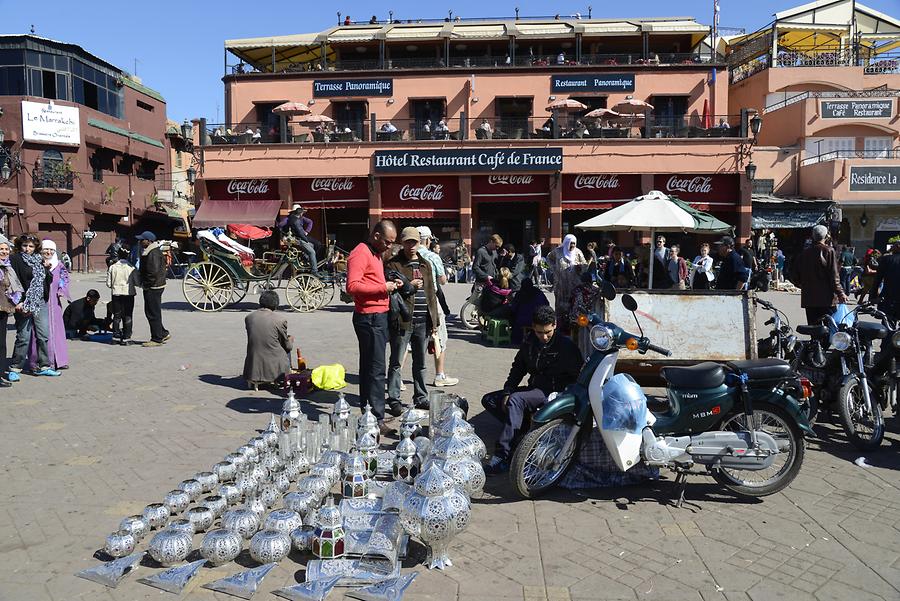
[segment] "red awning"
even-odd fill
[[[192,221],[192,228],[202,228],[224,226],[233,223],[272,227],[282,205],[282,200],[259,200],[255,201],[237,200],[206,200],[201,204]]]
[[[382,218],[399,219],[440,219],[438,218],[458,219],[459,210],[411,209],[396,208],[398,209],[382,209]]]

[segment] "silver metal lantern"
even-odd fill
[[[186,558],[192,549],[192,536],[183,530],[175,530],[166,528],[156,533],[149,543],[148,551],[152,558],[164,567],[171,567]]]
[[[375,440],[377,444],[380,440],[380,432],[377,419],[371,411],[370,407],[367,405],[358,422],[357,441],[364,434],[370,434]]]
[[[146,506],[142,513],[142,517],[145,519],[151,530],[155,530],[163,527],[170,516],[170,510],[163,504],[159,503],[155,503]]]
[[[471,456],[471,448],[463,438],[452,437],[439,439],[433,446],[431,452],[431,458],[439,463],[440,467],[453,478],[456,485],[469,495],[481,491],[485,484],[486,477],[482,464]]]
[[[312,545],[312,552],[319,559],[335,559],[344,556],[345,540],[345,535],[343,527],[343,520],[340,510],[334,503],[333,498],[329,496],[326,504],[318,512]]]
[[[468,497],[456,487],[453,478],[445,472],[434,462],[429,462],[417,479],[413,490],[406,498],[400,512],[401,524],[409,534],[418,538],[428,546],[427,567],[441,569],[452,565],[448,555],[449,544],[468,524],[471,509]]]
[[[187,509],[192,500],[188,493],[180,489],[170,491],[164,498],[163,502],[169,510],[170,515],[176,515],[181,513]]]
[[[268,529],[258,531],[252,538],[249,547],[250,554],[253,559],[261,564],[266,564],[280,561],[286,557],[290,551],[291,547],[291,539],[288,535],[278,530]]]
[[[205,506],[197,506],[188,510],[185,516],[194,526],[194,531],[197,533],[202,533],[209,529],[213,524],[215,520],[215,515],[212,510]]]
[[[320,498],[314,492],[306,491],[296,491],[284,495],[283,500],[283,506],[287,509],[293,510],[302,516],[307,523],[312,523],[312,519],[320,502]]]
[[[118,531],[126,531],[134,536],[136,542],[140,542],[147,534],[151,530],[148,522],[142,515],[133,515],[123,519],[119,524]]]
[[[269,513],[263,524],[263,528],[269,530],[277,530],[289,535],[291,531],[303,525],[303,520],[300,514],[290,509],[277,509]]]
[[[226,510],[228,506],[227,498],[217,494],[218,495],[211,495],[206,497],[201,501],[203,505],[209,508],[214,514],[215,518],[219,518]]]
[[[232,461],[226,460],[215,464],[214,463],[212,470],[218,478],[220,483],[226,483],[234,480],[238,472],[236,465]]]
[[[249,539],[258,531],[260,524],[260,516],[253,511],[245,507],[240,508],[227,511],[223,516],[221,522],[222,528],[231,530],[237,533],[244,539]]]
[[[200,548],[200,554],[204,558],[213,566],[220,566],[233,560],[240,554],[242,547],[242,539],[241,535],[232,530],[222,528],[211,530],[205,534],[202,540]]]
[[[201,472],[195,475],[194,479],[200,483],[203,493],[210,493],[219,483],[218,477],[214,472],[210,472]]]
[[[359,451],[354,451],[349,455],[345,461],[343,469],[344,473],[342,485],[342,494],[344,498],[360,498],[365,497],[368,493],[368,486],[370,478],[366,463]]]
[[[415,437],[420,431],[419,418],[414,408],[411,406],[404,411],[405,412],[401,415],[400,422],[399,433],[402,437],[403,433],[408,433],[411,438]]]
[[[224,498],[228,506],[233,505],[240,501],[243,495],[243,490],[235,484],[223,484],[218,487],[218,494]]]
[[[376,438],[372,436],[370,432],[362,432],[357,440],[357,448],[359,452],[366,464],[368,474],[370,478],[374,477],[377,472],[378,462],[378,443]]]
[[[392,465],[393,480],[412,484],[419,473],[420,469],[420,464],[415,444],[412,440],[408,431],[402,432],[402,440],[397,446]]]
[[[133,552],[137,541],[134,535],[129,530],[121,529],[116,532],[112,533],[106,537],[104,551],[110,556],[114,558],[118,558],[126,556]]]
[[[329,481],[325,478],[321,476],[308,475],[300,480],[297,485],[297,491],[300,492],[307,491],[316,495],[320,502],[328,493],[331,487]]]

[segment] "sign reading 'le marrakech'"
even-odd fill
[[[330,97],[374,97],[379,96],[388,97],[393,95],[393,79],[339,79],[313,80],[313,98]]]
[[[891,192],[900,191],[900,166],[852,166],[850,169],[849,191],[854,192],[860,191]]]
[[[51,102],[45,103],[22,101],[21,105],[23,126],[23,139],[29,141],[70,145],[81,145],[79,109],[75,107],[57,105]]]
[[[821,101],[821,114],[824,119],[855,119],[888,118],[892,117],[893,107],[893,100],[861,100]]]
[[[551,76],[551,92],[559,93],[574,92],[633,92],[635,88],[635,74],[591,74],[557,75]]]
[[[384,173],[447,172],[538,171],[557,171],[562,169],[562,148],[506,148],[504,149],[459,149],[437,150],[396,150],[376,151],[374,155],[374,171]]]

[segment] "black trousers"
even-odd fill
[[[807,320],[807,325],[820,325],[820,320],[825,316],[833,314],[835,310],[835,307],[809,307],[805,309]]]
[[[112,329],[115,335],[119,337],[123,340],[128,340],[132,338],[133,322],[134,296],[130,295],[112,295],[111,308],[113,316],[112,321]]]
[[[5,377],[5,373],[8,369],[7,329],[9,313],[0,311],[0,375]]]
[[[388,312],[368,314],[363,314],[354,312],[352,321],[358,341],[359,351],[359,388],[360,408],[369,405],[373,413],[379,421],[384,420],[385,412],[386,351],[389,335]]]
[[[451,313],[443,291],[440,283],[437,287],[437,296],[440,307],[445,316],[449,316]]]
[[[151,341],[160,342],[170,333],[165,328],[162,321],[162,314],[161,301],[164,290],[162,287],[158,289],[143,289],[144,307],[144,312],[150,327],[151,337]]]

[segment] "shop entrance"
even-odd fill
[[[539,237],[539,221],[540,203],[536,201],[523,201],[521,202],[490,202],[476,203],[475,208],[476,230],[474,234],[474,244],[476,248],[486,243],[489,237],[495,233],[500,235],[506,243],[512,243],[520,253]]]

